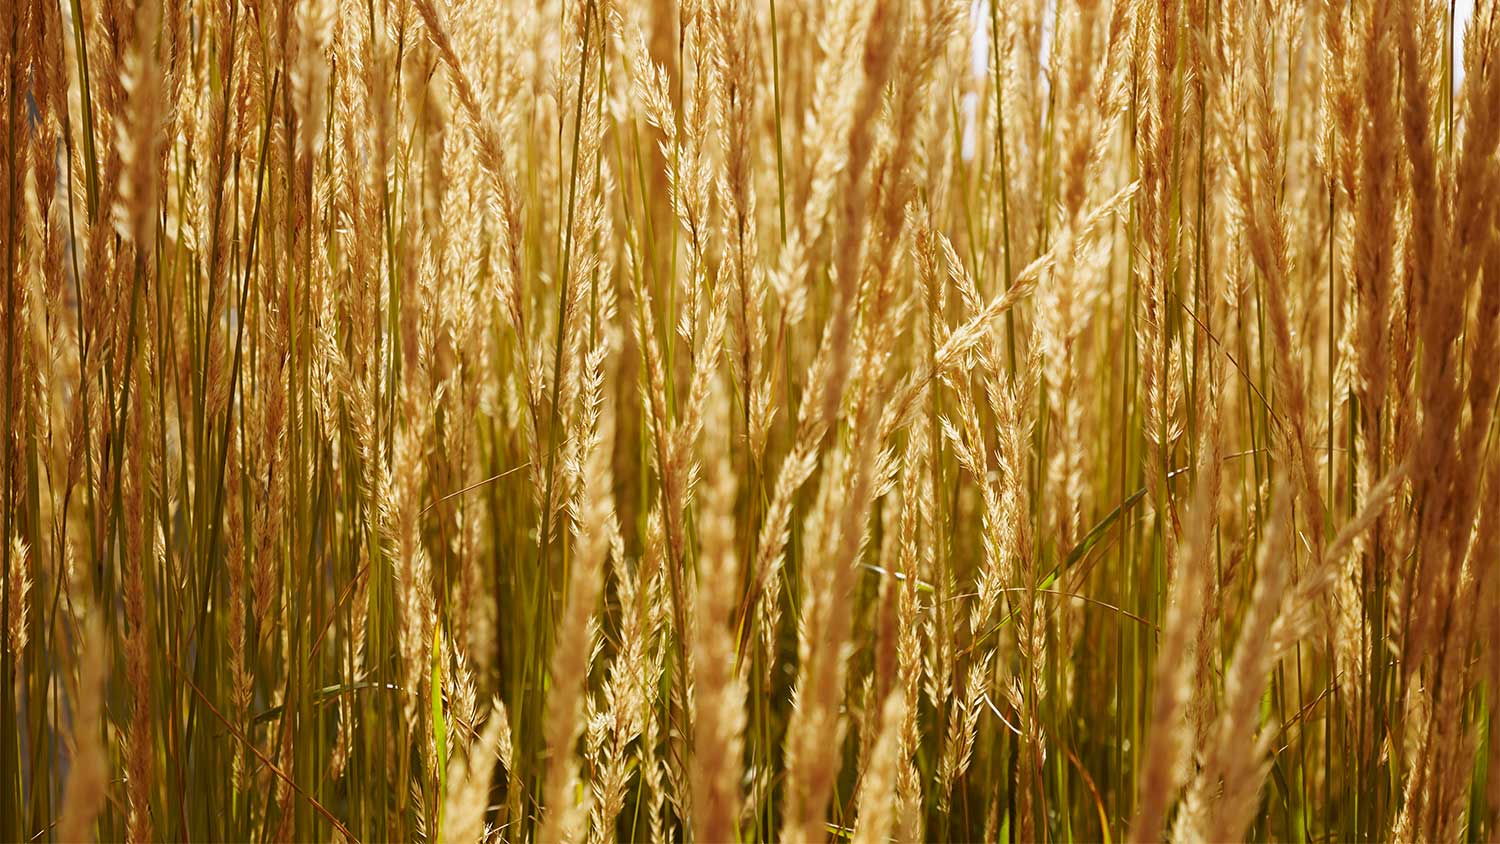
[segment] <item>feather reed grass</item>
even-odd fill
[[[1500,835],[1500,452],[1495,442],[1500,336],[1500,2],[1257,0],[537,0],[525,3],[35,0],[0,12],[0,643],[0,841],[654,841],[1493,840]]]

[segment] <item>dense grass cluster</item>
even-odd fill
[[[1500,3],[1408,0],[4,0],[0,13],[0,262],[0,436],[0,841],[662,841],[1495,840],[1500,830],[1500,470],[1495,413],[1500,371]]]

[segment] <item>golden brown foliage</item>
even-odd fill
[[[0,7],[0,262],[0,840],[901,841],[1493,839],[1500,834],[1500,457],[1494,443],[1500,352],[1500,3],[1408,0],[527,0],[39,0]]]

